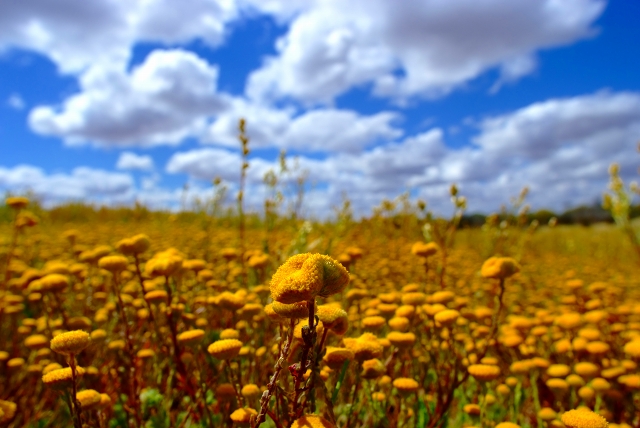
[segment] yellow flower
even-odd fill
[[[155,355],[155,351],[151,349],[147,348],[145,349],[139,350],[137,353],[137,357],[144,360],[145,359],[151,358]]]
[[[250,400],[257,398],[261,395],[261,391],[257,385],[253,384],[247,384],[242,387],[241,391],[241,395],[246,398]]]
[[[345,361],[349,361],[355,359],[355,354],[350,349],[330,346],[326,346],[326,354],[324,355],[323,360],[330,368],[334,369],[338,369],[342,367]]]
[[[349,275],[347,271],[340,263],[328,256],[317,254],[304,253],[291,257],[282,265],[278,269],[271,279],[270,288],[273,299],[282,303],[292,303],[311,300],[318,295],[325,297],[342,291],[349,282]]]
[[[457,310],[452,309],[448,309],[437,313],[434,317],[435,321],[441,325],[445,326],[450,325],[457,320],[460,314]]]
[[[402,394],[409,394],[414,392],[418,390],[419,386],[418,382],[413,379],[401,377],[394,380],[392,385]]]
[[[510,422],[502,422],[498,424],[497,424],[495,428],[520,428],[520,425]]]
[[[71,354],[77,354],[87,347],[91,343],[91,339],[88,333],[80,330],[76,330],[56,335],[51,341],[51,349],[55,352],[68,355]]]
[[[253,418],[258,415],[257,411],[251,408],[240,408],[232,412],[230,416],[231,420],[240,426],[249,426]]]
[[[339,335],[345,334],[348,328],[348,317],[346,312],[338,306],[331,304],[326,305],[321,305],[317,306],[317,316],[323,324],[324,328],[327,328]]]
[[[548,407],[543,407],[538,413],[538,417],[542,420],[547,422],[553,420],[557,417],[557,414],[552,408]]]
[[[481,275],[486,278],[494,278],[505,279],[515,274],[520,271],[520,266],[513,258],[507,257],[491,257],[484,262],[481,269]]]
[[[179,334],[176,339],[183,344],[194,344],[199,342],[203,339],[205,332],[200,329],[192,329]]]
[[[66,368],[62,368],[56,369],[49,371],[42,376],[42,380],[44,384],[53,388],[62,389],[71,386],[72,378],[71,367]],[[85,370],[80,367],[76,367],[76,378],[81,377],[85,374]]]
[[[576,410],[571,410],[563,414],[561,418],[562,422],[569,428],[607,428],[608,426],[606,419],[590,410],[585,408],[581,408]]]
[[[463,411],[467,414],[473,416],[479,416],[481,413],[481,409],[479,405],[471,403],[472,404],[467,404],[463,406]]]
[[[370,333],[364,333],[358,338],[344,338],[343,340],[345,347],[349,349],[354,353],[356,360],[363,361],[380,357],[382,355],[383,349],[376,336]]]
[[[56,292],[64,290],[65,288],[69,286],[69,280],[67,276],[61,274],[53,273],[45,276],[38,280],[39,287],[39,291],[48,292]]]
[[[49,341],[47,337],[41,334],[37,334],[29,336],[25,339],[24,344],[27,348],[32,349],[39,349],[43,348],[47,346]]]
[[[393,332],[388,333],[386,337],[390,342],[390,343],[399,348],[403,349],[411,347],[416,341],[416,337],[414,333],[409,332],[405,333],[395,331],[391,331]]]
[[[231,359],[237,357],[243,345],[242,342],[236,339],[222,339],[224,340],[219,340],[209,345],[208,350],[209,354],[210,354],[216,358],[223,360]]]
[[[100,405],[101,401],[101,394],[96,391],[92,389],[80,391],[76,394],[76,398],[80,405],[82,409],[88,409],[96,407]]]
[[[98,266],[102,269],[104,269],[114,273],[122,271],[126,269],[128,265],[128,260],[122,256],[115,255],[113,256],[106,256],[99,259]]]
[[[417,242],[412,245],[411,252],[413,254],[420,257],[427,258],[436,253],[439,249],[438,245],[433,242],[427,243],[421,242]]]
[[[308,318],[309,314],[308,304],[307,301],[301,301],[289,304],[281,303],[275,300],[271,305],[271,307],[275,313],[282,317],[289,318],[303,319]]]
[[[147,292],[144,296],[145,300],[150,303],[158,304],[163,302],[166,303],[168,302],[168,294],[166,291],[162,290],[154,290]]]
[[[636,339],[627,343],[623,348],[624,353],[634,358],[640,358],[640,339]]]
[[[21,197],[17,196],[19,197],[9,197],[5,199],[5,204],[10,207],[17,210],[24,208],[29,204],[29,199],[25,197]]]
[[[108,394],[102,393],[100,395],[100,401],[99,406],[102,408],[106,408],[111,406],[112,402],[111,398]]]
[[[366,379],[375,379],[379,377],[384,374],[385,368],[384,364],[380,360],[376,358],[376,359],[367,360],[362,363],[362,377]]]
[[[315,415],[306,415],[293,422],[290,428],[336,428],[336,426],[327,420],[319,416]]]
[[[554,364],[549,366],[547,370],[547,374],[552,377],[564,377],[568,376],[570,372],[570,368],[567,365],[563,364]]]
[[[495,379],[499,376],[501,372],[499,367],[494,365],[480,364],[473,364],[468,367],[468,373],[476,379],[482,381],[487,381]]]

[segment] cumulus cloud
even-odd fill
[[[151,156],[145,155],[138,155],[132,152],[122,152],[119,157],[116,166],[117,169],[128,170],[151,170],[154,168],[154,164],[153,160]]]
[[[232,108],[220,115],[212,122],[203,138],[207,142],[233,147],[238,146],[237,133],[238,118],[243,117],[247,119],[247,130],[252,146],[263,147],[271,146],[308,152],[351,152],[358,151],[379,141],[386,141],[397,138],[404,132],[396,126],[401,115],[390,111],[383,111],[369,116],[350,110],[341,110],[332,108],[309,110],[296,116],[294,110],[270,108],[259,103],[251,103],[241,99],[235,99]]]
[[[242,160],[239,152],[235,152],[224,149],[212,148],[202,148],[188,151],[175,153],[168,161],[166,167],[166,171],[171,174],[184,173],[195,179],[205,180],[209,181],[217,177],[230,182],[235,182],[239,181]],[[261,182],[264,175],[275,164],[260,158],[255,158],[251,160],[250,167],[246,172],[250,182]]]
[[[130,175],[85,167],[76,167],[70,174],[62,173],[54,173],[48,174],[40,168],[30,165],[18,165],[12,168],[0,167],[0,188],[16,192],[31,192],[37,197],[42,200],[45,205],[50,205],[67,201],[108,202],[125,202],[131,199],[135,190],[134,182]]]
[[[207,117],[225,109],[226,97],[217,93],[216,83],[219,70],[191,52],[175,49],[171,50],[157,50],[151,53],[143,63],[128,73],[122,68],[103,66],[93,67],[80,77],[81,92],[68,98],[61,107],[41,106],[30,111],[29,122],[32,129],[41,134],[63,137],[68,144],[91,142],[104,145],[130,146],[135,145],[147,146],[163,144],[177,144],[204,127]]]
[[[238,12],[234,0],[192,0],[181,2],[179,8],[171,0],[150,0],[133,2],[110,0],[59,0],[54,3],[46,0],[23,0],[0,2],[0,48],[17,47],[36,51],[51,58],[63,72],[78,72],[93,64],[113,64],[126,65],[131,53],[130,48],[138,41],[153,41],[173,44],[187,42],[194,39],[200,39],[212,46],[217,46],[224,40],[226,23],[236,18]]]
[[[506,0],[483,1],[459,0],[443,2],[393,2],[385,0],[354,0],[347,7],[340,1],[316,2],[293,19],[288,32],[277,44],[278,55],[267,59],[262,68],[251,74],[247,87],[247,94],[255,99],[293,97],[307,103],[328,102],[355,86],[373,83],[374,93],[380,96],[405,97],[415,95],[437,96],[448,92],[491,68],[499,67],[506,82],[531,72],[535,67],[535,52],[541,49],[568,44],[593,34],[592,22],[603,12],[605,2],[601,0],[588,0],[517,2]]]
[[[531,187],[530,200],[534,207],[548,207],[560,210],[579,203],[592,203],[606,188],[609,166],[613,161],[620,164],[623,177],[627,180],[635,178],[638,159],[632,156],[640,130],[640,94],[632,92],[598,92],[593,94],[560,99],[552,99],[532,104],[506,114],[482,119],[472,145],[459,148],[448,147],[442,130],[438,128],[366,149],[360,153],[331,153],[321,159],[301,156],[300,167],[309,172],[309,180],[319,186],[313,193],[324,205],[324,211],[339,203],[344,191],[351,197],[358,212],[364,215],[384,198],[392,198],[409,189],[428,200],[433,208],[443,213],[450,212],[448,192],[449,184],[455,182],[468,197],[470,210],[488,212],[499,210],[500,204],[505,204],[525,186]],[[218,175],[231,182],[237,182],[240,163],[240,154],[224,149],[205,148],[176,154],[168,163],[167,173],[185,173],[195,179],[210,179]],[[265,171],[272,167],[276,169],[275,161],[253,158],[251,163],[254,175],[250,178],[257,184]]]

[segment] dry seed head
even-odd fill
[[[56,335],[51,341],[51,349],[55,352],[66,355],[77,354],[90,345],[91,341],[89,334],[81,330],[76,330]]]

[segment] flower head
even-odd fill
[[[586,408],[580,408],[578,409],[569,411],[564,413],[561,418],[562,422],[569,428],[605,428],[609,426],[605,418]]]
[[[81,330],[76,330],[56,335],[51,341],[51,349],[55,352],[68,355],[71,354],[77,354],[87,347],[92,342],[89,334]]]
[[[290,257],[276,272],[273,276],[270,284],[270,288],[273,299],[281,303],[292,303],[311,300],[318,295],[325,297],[342,291],[349,282],[349,275],[346,269],[337,261],[328,256],[317,254],[304,253]]]

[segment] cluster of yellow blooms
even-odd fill
[[[10,229],[0,229],[0,270],[4,281],[0,290],[0,426],[28,426],[39,419],[53,426],[120,426],[265,427],[288,428],[480,426],[498,428],[539,427],[593,428],[638,426],[640,391],[640,293],[630,263],[593,256],[592,260],[567,249],[567,235],[587,248],[592,235],[579,236],[579,231],[541,230],[524,256],[514,251],[495,256],[488,230],[461,230],[454,245],[446,251],[434,242],[416,241],[420,231],[390,222],[354,224],[326,254],[314,253],[331,231],[320,229],[300,255],[287,252],[291,236],[275,234],[270,252],[262,251],[263,233],[247,227],[243,249],[224,246],[236,239],[233,231],[221,224],[211,236],[192,224],[134,223],[76,224],[60,233],[59,226],[28,213],[29,199],[14,196],[5,202],[16,212]],[[586,250],[607,254],[617,241],[604,237]]]

